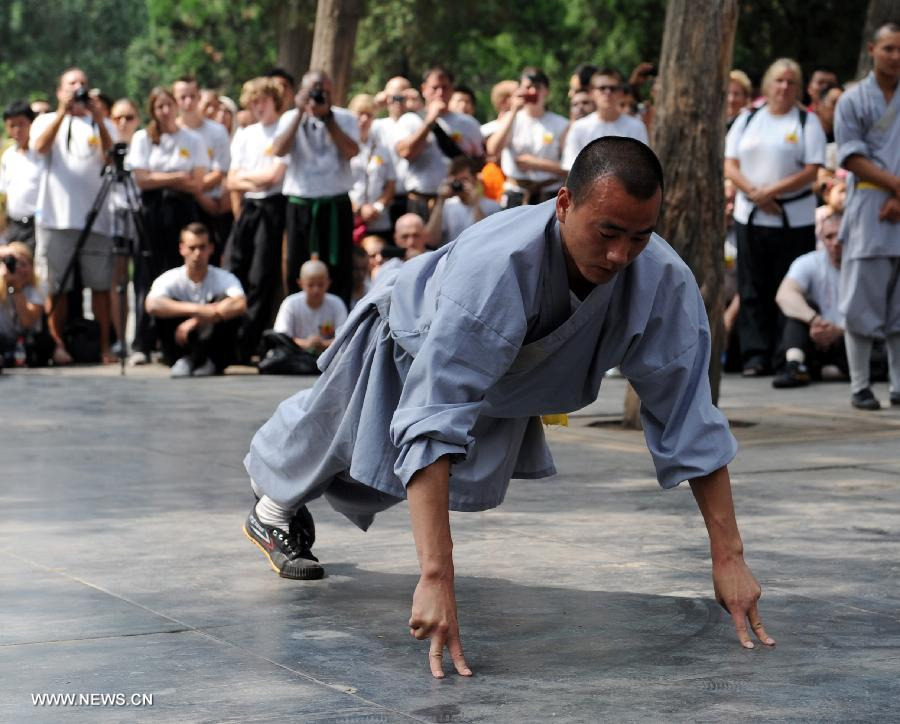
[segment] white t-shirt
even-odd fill
[[[154,281],[148,294],[147,298],[165,297],[175,301],[190,302],[197,304],[206,304],[227,297],[241,297],[245,295],[240,282],[235,275],[218,267],[210,265],[205,278],[199,283],[193,282],[188,276],[186,266],[177,267],[164,272]]]
[[[546,160],[560,162],[562,154],[561,139],[569,123],[568,119],[555,113],[546,112],[540,117],[534,118],[523,109],[518,111],[514,120],[508,144],[501,152],[501,167],[508,180],[521,179],[538,182],[556,178],[559,182],[555,188],[562,186],[563,178],[554,174],[542,171],[520,169],[515,162],[515,156],[522,154],[530,154]],[[548,192],[554,189],[553,184],[545,187]],[[509,187],[515,188],[514,182]]]
[[[402,128],[399,123],[400,119],[395,120],[388,117],[374,120],[370,132],[377,142],[389,151],[396,178],[395,192],[398,196],[406,193],[405,179],[408,167],[408,161],[400,156],[396,150],[396,144],[405,137]]]
[[[18,319],[14,300],[8,295],[5,301],[0,301],[0,338],[8,340],[14,339],[20,335],[25,334],[28,330],[21,325]],[[28,302],[43,306],[45,297],[41,292],[33,286],[28,286],[16,293],[22,293]],[[39,318],[31,329],[38,330],[42,324]]]
[[[815,304],[819,309],[820,316],[843,329],[845,320],[839,309],[840,270],[834,267],[830,261],[826,250],[822,249],[804,254],[793,261],[786,275],[800,286],[807,301]]]
[[[562,168],[569,170],[582,149],[592,141],[602,137],[615,136],[632,138],[649,145],[649,140],[646,127],[640,119],[623,113],[614,121],[603,121],[597,113],[593,113],[572,123],[566,136],[564,151],[562,157]]]
[[[489,137],[495,133],[499,124],[499,118],[490,121],[485,123],[481,125],[481,131],[482,137],[485,143]]]
[[[125,161],[131,169],[158,172],[189,172],[196,168],[208,168],[206,148],[201,138],[197,133],[180,127],[175,133],[161,133],[159,144],[153,144],[146,129],[138,130],[134,135]]]
[[[451,160],[439,149],[433,132],[429,132],[424,149],[416,159],[409,162],[406,178],[406,190],[426,194],[436,194],[439,186],[446,176]],[[448,112],[438,118],[437,122],[466,155],[477,157],[483,156],[483,143],[479,123],[469,115]],[[424,125],[424,119],[415,113],[406,113],[397,121],[400,128],[399,139],[405,139],[416,133]]]
[[[9,218],[17,220],[34,215],[37,207],[41,181],[46,167],[45,158],[29,147],[23,154],[16,146],[11,146],[0,156],[0,192],[6,193],[6,211]]]
[[[82,229],[102,183],[101,172],[105,164],[105,160],[99,130],[90,116],[83,117],[67,115],[63,120],[47,155],[44,178],[41,184],[36,213],[38,224],[47,228],[60,229]],[[29,145],[33,148],[37,139],[55,121],[56,113],[46,113],[37,117],[31,125]],[[107,235],[111,233],[111,217],[108,203],[100,211],[91,230]],[[108,119],[102,120],[110,136],[115,140],[116,130]]]
[[[459,197],[455,196],[445,200],[442,215],[442,245],[455,239],[466,229],[475,223],[474,212],[472,208],[464,204]],[[479,202],[484,218],[500,210],[500,205],[493,200],[482,198]]]
[[[340,195],[348,192],[352,186],[352,179],[349,160],[340,153],[324,123],[317,118],[307,117],[299,124],[290,153],[290,158],[282,189],[285,195],[309,198],[320,198]],[[332,106],[331,111],[340,130],[354,141],[359,143],[359,134],[356,116],[346,109]],[[296,117],[299,111],[295,108],[283,114],[278,122],[278,134],[283,133]]]
[[[231,170],[254,172],[264,171],[275,165],[287,165],[290,160],[290,156],[279,157],[274,155],[273,148],[274,142],[277,136],[278,126],[277,121],[267,126],[257,122],[237,131],[231,145]],[[280,194],[282,190],[282,183],[280,182],[261,191],[246,192],[244,197],[252,199],[260,199]]]
[[[347,310],[343,301],[337,296],[327,292],[321,305],[315,309],[310,308],[306,301],[306,293],[302,291],[285,297],[280,307],[274,325],[274,331],[288,335],[294,338],[305,338],[315,334],[326,340],[332,339],[337,331],[347,318]]]
[[[349,193],[351,200],[358,205],[375,202],[382,195],[386,183],[395,179],[395,174],[389,153],[386,148],[379,144],[374,137],[370,136],[368,143],[359,143],[360,153],[350,161],[353,185]],[[366,223],[366,228],[371,231],[388,231],[391,227],[389,212],[387,208],[379,216]]]
[[[801,128],[799,109],[793,108],[787,114],[773,116],[765,105],[757,110],[748,123],[749,110],[742,111],[729,130],[726,140],[725,158],[739,161],[741,174],[756,186],[767,186],[802,170],[805,164],[824,164],[826,139],[817,115],[807,112],[805,126]],[[816,199],[812,194],[805,198],[786,203],[784,207],[791,227],[814,225]],[[742,191],[737,190],[733,219],[742,224],[747,223],[753,204]],[[753,218],[753,225],[780,228],[784,225],[781,215],[773,215],[757,210]],[[789,197],[801,192],[797,190],[784,195]]]
[[[211,171],[220,171],[226,174],[229,169],[231,161],[230,145],[231,141],[226,128],[218,122],[204,118],[202,124],[195,129],[186,128],[198,134],[204,142],[207,162],[205,167]],[[223,184],[205,193],[212,198],[219,198],[223,192]]]

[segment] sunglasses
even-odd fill
[[[136,120],[136,115],[130,114],[114,116],[112,118],[113,122],[118,122],[124,120],[130,122]]]

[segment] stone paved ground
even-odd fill
[[[114,368],[4,373],[0,382],[5,417],[0,494],[0,721],[97,721],[511,722],[807,720],[897,721],[900,707],[900,408],[867,414],[851,410],[842,384],[775,394],[767,381],[726,377],[721,400],[743,448],[732,469],[748,560],[765,588],[762,612],[778,648],[741,650],[725,613],[712,601],[704,529],[687,487],[660,492],[641,436],[607,424],[620,410],[623,386],[617,379],[605,384],[601,400],[550,436],[560,475],[546,481],[513,481],[505,506],[492,512],[453,515],[463,640],[475,678],[434,681],[427,674],[426,647],[410,638],[405,625],[417,569],[405,505],[387,512],[363,535],[318,500],[311,507],[318,521],[317,552],[330,571],[324,581],[300,583],[278,579],[239,530],[251,501],[240,462],[251,435],[281,399],[309,381],[235,374],[216,379],[170,380],[161,368],[140,369],[121,379]],[[153,694],[153,707],[33,707],[32,693]]]

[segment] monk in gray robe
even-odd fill
[[[843,242],[840,300],[841,312],[846,316],[845,337],[851,380],[851,404],[858,409],[877,410],[881,405],[869,386],[870,359],[874,338],[885,338],[890,370],[890,400],[892,405],[900,405],[900,24],[887,23],[876,30],[868,47],[874,69],[861,81],[841,96],[836,107],[835,130],[839,163],[851,172],[846,207],[840,234]]]
[[[671,488],[688,479],[710,535],[715,595],[732,615],[743,646],[752,647],[747,622],[761,641],[773,646],[756,609],[761,589],[746,564],[733,509],[727,465],[738,450],[725,418],[711,402],[708,374],[710,335],[704,307],[694,276],[677,254],[654,232],[662,197],[662,170],[653,152],[639,141],[610,136],[590,143],[580,154],[556,200],[494,214],[439,250],[413,259],[378,284],[355,308],[320,362],[323,373],[314,387],[286,400],[255,436],[245,463],[259,499],[243,529],[282,577],[321,578],[322,569],[311,554],[312,520],[303,504],[323,494],[333,507],[365,530],[379,511],[407,499],[421,568],[409,625],[416,639],[432,638],[429,659],[433,676],[443,677],[442,654],[446,645],[460,674],[469,675],[459,638],[448,510],[484,510],[502,503],[510,478],[541,478],[555,473],[539,416],[572,412],[595,400],[606,370],[617,365],[640,394],[645,435],[662,488]]]

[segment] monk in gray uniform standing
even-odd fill
[[[744,561],[727,468],[738,448],[725,419],[712,403],[708,375],[710,336],[704,305],[691,270],[654,231],[662,199],[663,174],[658,159],[644,143],[623,137],[604,137],[585,146],[555,199],[494,214],[435,252],[419,255],[387,275],[357,305],[318,364],[323,371],[315,386],[286,400],[254,437],[245,463],[258,499],[243,530],[283,578],[320,578],[324,572],[311,553],[312,521],[305,503],[320,496],[364,530],[381,510],[407,499],[422,574],[413,597],[410,633],[418,639],[431,639],[429,659],[432,676],[443,677],[442,652],[447,646],[458,674],[471,675],[463,655],[457,617],[449,510],[476,511],[501,505],[511,478],[542,478],[556,473],[539,416],[577,411],[596,399],[605,371],[617,365],[641,397],[643,429],[661,487],[670,488],[688,480],[709,532],[715,596],[731,614],[743,647],[752,648],[749,629],[767,646],[776,643],[764,630],[757,606],[761,588]]]
[[[868,48],[874,68],[864,79],[841,96],[836,107],[835,130],[839,163],[851,172],[846,207],[840,234],[843,242],[840,301],[841,312],[846,316],[845,337],[851,380],[851,404],[858,409],[877,410],[881,404],[870,389],[869,366],[874,338],[885,338],[890,371],[890,400],[892,405],[900,405],[900,91],[900,24],[891,22],[876,29]]]

